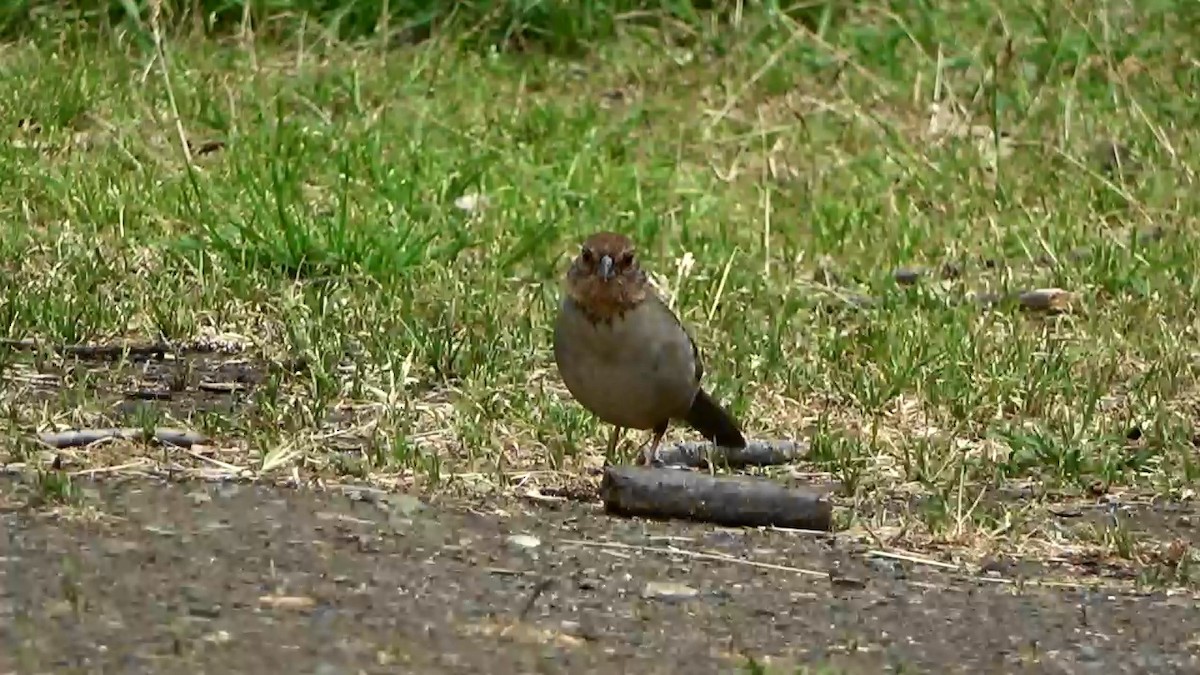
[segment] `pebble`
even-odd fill
[[[699,590],[686,585],[672,582],[661,582],[653,581],[647,583],[643,590],[642,595],[645,598],[651,598],[669,600],[681,600],[694,598],[699,595]]]
[[[523,548],[535,548],[540,546],[541,542],[537,537],[521,534],[511,535],[508,538],[508,542],[513,545]]]

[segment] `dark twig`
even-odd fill
[[[209,439],[202,434],[188,430],[165,427],[158,427],[148,431],[142,428],[127,427],[129,428],[113,428],[81,429],[58,432],[47,432],[39,435],[39,441],[57,449],[89,445],[98,441],[114,439],[129,440],[148,440],[153,439],[161,443],[183,447],[207,443]]]
[[[663,464],[706,469],[710,464],[735,469],[753,466],[772,466],[785,465],[801,459],[807,455],[810,448],[808,443],[785,440],[748,441],[746,448],[740,449],[725,448],[702,442],[679,442],[670,447],[660,448],[658,455]]]
[[[518,615],[518,621],[523,621],[535,605],[540,596],[554,584],[554,577],[545,577],[537,582]]]
[[[745,477],[716,477],[701,473],[681,470],[610,466],[605,468],[600,490],[607,512],[615,515],[667,519],[682,519],[731,526],[775,526],[809,530],[828,531],[832,528],[832,504],[821,494],[811,491],[785,487],[770,480]]]

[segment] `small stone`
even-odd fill
[[[221,609],[221,605],[205,605],[190,605],[188,611],[189,615],[195,617],[205,619],[217,619],[220,615]]]
[[[581,623],[577,621],[565,620],[560,623],[560,629],[563,634],[589,641],[596,641],[600,636],[593,625],[589,623]]]
[[[1020,293],[1017,299],[1019,304],[1024,308],[1029,310],[1050,311],[1059,312],[1067,310],[1075,299],[1075,294],[1058,288],[1041,288]]]
[[[835,573],[830,575],[830,581],[833,586],[837,588],[848,589],[861,589],[866,588],[868,582],[864,579],[859,577],[839,574]]]
[[[509,543],[522,548],[537,548],[541,543],[539,539],[533,536],[520,534],[515,535],[511,535],[507,538]]]
[[[267,595],[261,596],[258,600],[260,606],[267,608],[300,611],[308,611],[315,607],[315,599],[305,596],[285,596]]]
[[[487,206],[488,201],[485,195],[474,193],[469,193],[456,198],[454,202],[456,208],[469,213],[474,213]]]
[[[898,579],[903,578],[907,575],[904,567],[898,561],[880,558],[869,558],[865,561],[867,565],[876,571]]]
[[[917,282],[924,272],[920,269],[904,268],[899,268],[893,272],[893,277],[896,282],[902,285],[910,285]]]
[[[672,582],[659,582],[653,581],[647,583],[643,590],[642,595],[645,598],[649,598],[669,600],[682,600],[694,598],[699,595],[699,590],[686,585]]]

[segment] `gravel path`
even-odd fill
[[[0,478],[0,673],[357,673],[744,673],[750,657],[770,665],[766,672],[793,673],[797,664],[829,668],[809,672],[1136,673],[1200,672],[1200,616],[1191,597],[985,583],[933,568],[886,560],[869,561],[837,538],[783,532],[723,530],[702,525],[616,520],[578,503],[556,507],[522,503],[425,506],[409,497],[337,490],[321,492],[227,484],[114,481],[91,484],[90,506],[64,514],[26,508],[25,486]],[[810,572],[780,570],[714,559],[724,554]],[[664,553],[672,547],[710,557]]]

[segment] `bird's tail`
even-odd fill
[[[739,449],[746,447],[746,442],[734,418],[704,390],[699,389],[684,421],[716,445],[721,447]]]

